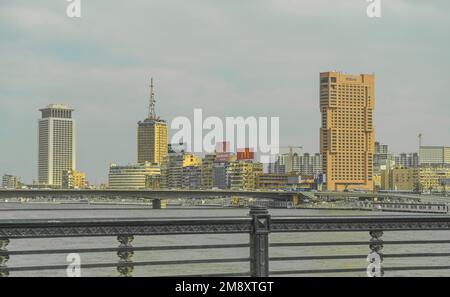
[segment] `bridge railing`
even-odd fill
[[[383,241],[383,233],[393,231],[417,231],[450,230],[450,216],[394,216],[312,217],[272,217],[265,208],[252,207],[248,217],[178,219],[89,219],[67,220],[0,220],[0,276],[19,275],[34,271],[46,271],[67,270],[68,264],[21,266],[7,266],[10,259],[21,256],[38,256],[42,259],[55,254],[117,253],[117,261],[81,263],[80,269],[115,268],[119,276],[132,276],[136,267],[158,267],[172,265],[222,264],[247,265],[248,271],[240,272],[238,268],[232,272],[191,274],[188,276],[243,276],[264,277],[272,275],[316,275],[344,273],[356,273],[360,275],[383,276],[385,272],[401,271],[450,270],[450,265],[398,266],[385,267],[383,260],[389,258],[448,258],[450,253],[446,252],[444,245],[450,244],[450,240],[444,238],[420,240],[405,240]],[[98,238],[113,236],[118,240],[118,247],[106,247],[50,249],[32,249],[8,250],[8,246],[16,240],[44,238],[44,239],[90,237]],[[208,234],[249,234],[249,241],[237,243],[205,244],[190,245],[186,244],[155,246],[133,246],[134,238],[158,235],[206,235]],[[145,252],[170,251],[208,251],[218,249],[248,249],[248,256],[174,260],[134,261],[135,256]],[[310,233],[312,232],[364,232],[367,236],[367,240],[353,241],[313,241],[269,242],[271,235],[286,233]],[[282,248],[289,248],[296,251],[302,248],[343,247],[348,246],[367,246],[367,253],[351,254],[273,256],[268,252]],[[301,264],[305,261],[332,261],[361,259],[369,261],[366,266],[356,268],[344,266],[332,268],[309,269]],[[416,253],[383,253],[384,246],[414,246],[439,245],[443,249],[437,252],[427,251]],[[271,270],[269,265],[278,262],[301,263],[294,269]]]

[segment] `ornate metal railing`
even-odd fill
[[[450,239],[382,241],[383,231],[425,231],[450,229],[450,216],[407,216],[301,217],[271,217],[266,209],[254,207],[250,211],[248,217],[179,219],[89,219],[67,220],[0,220],[0,276],[7,276],[21,272],[49,270],[64,270],[68,265],[14,266],[8,266],[8,262],[12,257],[35,255],[104,253],[113,252],[118,256],[117,262],[95,263],[81,263],[81,269],[100,268],[116,268],[120,276],[132,276],[134,268],[145,266],[182,265],[192,264],[249,263],[249,272],[217,273],[206,273],[201,276],[244,276],[265,277],[271,275],[313,275],[317,274],[365,272],[373,276],[381,276],[387,271],[432,270],[450,270],[450,266],[440,265],[383,267],[383,258],[413,258],[450,257],[450,252],[432,252],[383,254],[383,247],[387,245],[437,245],[450,244]],[[8,250],[8,244],[17,239],[40,238],[93,237],[106,237],[115,236],[119,243],[117,247],[105,248],[75,248],[53,249]],[[249,241],[242,243],[149,246],[133,247],[133,239],[138,236],[163,235],[186,235],[188,234],[249,234]],[[226,249],[249,248],[249,257],[145,261],[132,261],[136,253],[158,251],[172,251]],[[368,232],[368,241],[277,242],[269,243],[269,235],[284,232]],[[354,268],[269,270],[269,263],[289,261],[344,260],[368,258],[368,267]],[[310,255],[269,257],[269,249],[285,248],[326,247],[334,246],[368,246],[367,254],[325,255]]]

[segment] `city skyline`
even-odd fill
[[[194,108],[203,108],[206,114],[220,116],[280,116],[280,141],[282,145],[298,144],[304,146],[304,152],[319,152],[320,111],[318,107],[319,72],[336,69],[351,73],[375,73],[377,77],[376,93],[377,107],[374,114],[375,140],[388,144],[394,152],[413,152],[418,150],[417,133],[424,133],[424,145],[449,145],[450,135],[449,103],[444,92],[449,76],[447,70],[450,62],[447,53],[450,47],[446,35],[444,12],[449,5],[444,1],[431,3],[407,2],[385,3],[383,19],[373,20],[365,17],[365,1],[351,1],[338,8],[327,1],[306,1],[301,4],[269,1],[244,5],[217,3],[215,8],[203,2],[201,8],[192,6],[182,16],[182,8],[156,1],[151,5],[140,2],[123,13],[128,19],[122,28],[117,28],[109,15],[102,11],[102,1],[86,5],[86,13],[80,21],[69,20],[63,13],[65,4],[34,3],[16,2],[1,5],[2,45],[1,54],[8,58],[1,61],[3,75],[0,79],[0,134],[3,142],[0,148],[0,174],[10,173],[19,176],[28,184],[35,178],[37,159],[37,110],[53,102],[66,104],[76,109],[78,145],[78,168],[86,172],[89,180],[96,184],[107,180],[107,170],[111,162],[122,164],[135,162],[135,123],[147,114],[148,83],[149,73],[158,79],[158,114],[168,121],[179,115],[190,116]],[[167,10],[184,25],[182,29],[157,15]],[[334,48],[326,46],[329,41],[326,36],[343,39]],[[317,27],[317,17],[325,20],[324,27]],[[162,34],[151,25],[158,25],[165,29]],[[53,21],[50,26],[40,14]],[[136,45],[123,48],[120,43]],[[250,20],[246,17],[251,11],[253,16]],[[116,34],[125,40],[113,38]],[[242,27],[238,34],[231,34]],[[61,38],[68,35],[70,41]]]

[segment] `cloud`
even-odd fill
[[[0,115],[1,157],[1,161],[0,174],[7,172],[23,176],[27,182],[36,177],[37,149],[36,140],[38,109],[52,102],[66,103],[75,108],[78,132],[78,168],[87,172],[89,179],[97,183],[106,181],[109,163],[135,162],[137,122],[147,115],[149,77],[156,77],[157,113],[168,120],[180,115],[191,117],[194,108],[203,108],[205,115],[225,116],[280,115],[282,145],[303,145],[307,151],[316,152],[319,148],[320,111],[318,105],[318,76],[320,71],[337,70],[357,73],[376,72],[376,102],[375,119],[377,139],[390,144],[393,151],[415,151],[417,144],[416,134],[423,131],[425,143],[450,144],[450,120],[447,114],[450,104],[445,91],[449,80],[449,43],[448,39],[450,23],[446,15],[450,5],[445,1],[382,0],[383,18],[371,19],[366,16],[367,0],[332,0],[250,0],[246,1],[166,0],[122,2],[101,0],[82,0],[82,19],[70,19],[65,16],[67,2],[62,0],[31,1],[17,0],[0,3]]]

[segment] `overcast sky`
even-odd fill
[[[182,115],[192,117],[194,108],[202,108],[205,116],[280,116],[280,139],[282,145],[304,145],[304,151],[313,153],[319,151],[319,72],[333,70],[355,73],[376,73],[375,123],[376,139],[389,145],[393,152],[417,151],[417,133],[423,132],[425,145],[450,145],[450,104],[448,88],[450,81],[450,1],[382,0],[382,17],[378,19],[366,17],[366,0],[135,0],[131,1],[107,0],[82,0],[82,19],[71,19],[66,16],[67,1],[61,0],[0,0],[0,175],[7,173],[18,175],[26,182],[31,182],[37,176],[37,121],[40,116],[38,109],[52,103],[64,103],[75,109],[77,131],[78,169],[86,172],[89,181],[96,183],[106,182],[109,164],[134,162],[136,158],[136,122],[145,118],[147,111],[150,75],[156,79],[157,114],[170,122],[174,117]]]

